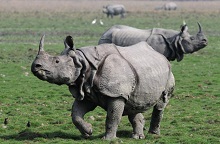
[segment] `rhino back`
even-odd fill
[[[149,36],[150,36],[151,32],[151,30],[143,30],[130,27],[128,28],[120,29],[116,29],[112,34],[112,43],[113,43],[120,46],[129,46],[139,43],[137,42],[146,41]]]
[[[121,25],[115,25],[113,26],[104,32],[99,41],[98,44],[110,43],[114,43],[112,41],[112,37],[113,33],[121,29],[125,29],[130,28],[129,26]]]

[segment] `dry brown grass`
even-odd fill
[[[38,11],[53,12],[74,12],[78,11],[83,12],[96,12],[101,11],[103,6],[109,4],[115,4],[117,3],[124,4],[127,10],[131,12],[139,12],[154,11],[154,8],[162,5],[167,2],[163,1],[152,1],[144,0],[146,1],[140,0],[120,0],[116,1],[106,0],[9,0],[11,1],[6,0],[2,0],[0,6],[0,12],[34,12]],[[179,8],[178,11],[182,11],[211,12],[219,12],[220,10],[220,1],[185,1],[183,2],[176,2]]]

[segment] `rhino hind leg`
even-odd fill
[[[90,137],[92,134],[92,126],[91,124],[84,121],[84,118],[83,118],[86,113],[95,109],[96,105],[91,103],[91,102],[85,100],[81,101],[75,100],[74,104],[73,102],[71,117],[72,115],[72,121],[74,125],[78,128],[82,135],[86,138]]]
[[[155,106],[154,106],[152,115],[151,120],[149,131],[149,133],[156,134],[160,135],[160,121],[161,121],[163,116],[163,112],[165,108],[169,101],[169,100],[173,95],[173,93],[175,85],[175,80],[173,74],[171,73],[168,83],[167,88],[166,90],[162,92],[160,100],[159,100]]]
[[[129,120],[132,125],[133,129],[132,138],[137,139],[143,139],[145,138],[143,130],[144,128],[145,122],[144,117],[141,113],[137,113],[139,114],[128,115]]]
[[[106,120],[106,132],[104,137],[103,138],[103,139],[110,140],[116,138],[116,134],[118,126],[120,122],[124,109],[125,104],[125,100],[122,98],[109,98],[108,101],[107,115]]]
[[[151,120],[149,131],[149,133],[155,134],[159,135],[160,133],[160,123],[162,119],[163,115],[164,108],[165,108],[169,101],[169,97],[168,97],[170,94],[170,92],[164,91],[163,93],[162,91],[161,97],[159,101],[157,103],[153,108],[153,110]]]
[[[159,135],[160,133],[160,121],[162,120],[163,114],[163,110],[158,110],[156,106],[154,106],[151,120],[149,131],[149,133],[154,134],[155,134]]]

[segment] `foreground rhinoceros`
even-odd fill
[[[178,31],[167,29],[155,28],[147,30],[144,30],[131,27],[122,25],[117,25],[113,26],[105,32],[104,32],[99,41],[98,44],[109,43],[113,43],[119,46],[129,46],[137,43],[143,41],[145,41],[154,49],[165,56],[169,61],[172,61],[176,59],[178,62],[182,60],[184,56],[184,54],[192,53],[197,51],[207,46],[208,41],[205,35],[203,34],[202,29],[200,24],[198,22],[199,29],[198,33],[194,36],[189,34],[188,31],[188,27],[186,24],[182,25],[181,29],[182,30]]]
[[[133,138],[140,139],[144,138],[143,128],[144,126],[144,118],[141,113],[153,107],[153,111],[149,131],[150,133],[159,134],[160,132],[160,122],[162,118],[163,111],[170,98],[175,84],[170,65],[166,58],[151,48],[145,41],[129,47],[120,47],[113,44],[105,44],[80,48],[75,50],[73,47],[74,45],[71,36],[67,36],[64,42],[65,48],[61,54],[57,56],[51,56],[43,50],[44,36],[43,36],[40,42],[39,51],[32,65],[31,69],[34,75],[41,79],[58,85],[65,84],[69,87],[69,91],[75,98],[72,108],[72,121],[82,134],[87,137],[92,135],[92,125],[84,121],[84,115],[88,112],[94,110],[98,105],[107,111],[106,124],[106,131],[104,139],[111,139],[116,138],[116,132],[122,115],[128,115],[129,120],[133,128]]]
[[[112,19],[114,17],[112,16],[120,15],[122,19],[123,18],[125,17],[125,13],[126,11],[124,5],[118,4],[114,4],[116,5],[108,5],[103,7],[103,14],[104,12],[107,16],[107,17],[111,16]]]

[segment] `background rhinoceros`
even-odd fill
[[[140,139],[144,138],[143,128],[144,126],[144,118],[141,113],[154,106],[149,132],[156,134],[160,134],[160,122],[162,118],[163,111],[170,98],[175,84],[170,65],[165,57],[152,49],[145,41],[129,47],[120,47],[113,44],[105,44],[80,48],[75,50],[73,47],[74,45],[71,36],[67,36],[65,43],[65,49],[59,56],[51,56],[43,50],[44,36],[43,36],[40,42],[39,51],[34,61],[33,61],[31,69],[34,75],[43,80],[60,85],[65,84],[69,87],[69,91],[75,98],[72,109],[72,121],[82,134],[87,137],[92,135],[92,125],[84,121],[84,115],[88,112],[94,110],[98,105],[107,111],[106,124],[106,131],[104,139],[111,139],[116,138],[116,133],[118,125],[121,119],[122,115],[127,115],[133,127],[133,138]]]
[[[109,43],[113,43],[119,46],[129,46],[137,43],[143,41],[145,41],[154,49],[165,56],[168,60],[172,61],[176,59],[177,61],[181,61],[183,59],[184,55],[185,54],[192,53],[197,51],[203,48],[207,45],[208,41],[205,35],[203,34],[202,29],[200,24],[198,22],[199,29],[198,33],[194,36],[189,34],[188,31],[188,27],[186,24],[182,25],[180,31],[171,30],[169,29],[155,28],[147,30],[137,29],[137,28],[121,25],[117,25],[113,26],[105,32],[104,32],[99,41],[98,44]]]
[[[164,6],[164,10],[176,10],[177,8],[177,4],[173,2],[168,2],[170,3],[166,3]]]
[[[115,4],[113,5],[108,5],[103,7],[103,14],[104,12],[107,16],[107,17],[111,16],[112,19],[114,17],[112,16],[120,15],[122,19],[123,18],[125,17],[125,13],[126,11],[124,5],[119,4]]]
[[[168,11],[172,10],[176,10],[177,8],[177,4],[173,2],[168,2],[169,3],[165,3],[163,6],[159,6],[154,9],[157,10],[168,10]]]

